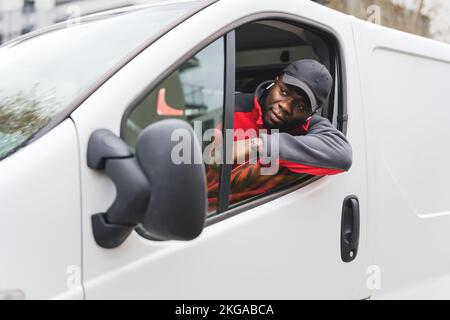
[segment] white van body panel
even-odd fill
[[[400,297],[405,298],[450,298],[450,237],[450,199],[448,192],[450,150],[447,146],[450,135],[450,91],[446,79],[450,73],[450,46],[442,43],[352,19],[353,27],[355,31],[360,73],[362,78],[365,122],[367,131],[369,186],[369,210],[370,220],[369,235],[373,250],[374,264],[381,268],[381,288],[371,293],[374,298]]]
[[[33,143],[0,162],[0,193],[1,197],[0,224],[0,291],[5,299],[9,292],[21,291],[25,299],[46,299],[60,296],[69,299],[83,299],[83,293],[81,286],[81,228],[80,187],[77,137],[73,122],[68,119]]]
[[[307,1],[286,1],[275,3],[271,1],[221,1],[200,12],[165,35],[121,70],[72,114],[79,133],[83,201],[84,285],[87,298],[137,298],[208,299],[232,298],[236,299],[331,298],[366,298],[370,293],[365,281],[369,255],[366,236],[367,213],[365,147],[359,84],[356,65],[349,63],[355,59],[351,26],[346,16]],[[306,187],[206,228],[200,237],[190,242],[158,242],[146,240],[134,232],[120,247],[109,250],[99,247],[94,241],[91,225],[92,214],[106,211],[114,200],[115,190],[111,180],[102,173],[89,169],[86,164],[86,153],[89,136],[97,129],[106,128],[118,135],[123,114],[130,103],[157,77],[183,56],[187,57],[196,53],[189,50],[209,37],[211,43],[231,22],[262,12],[283,12],[300,17],[303,22],[313,21],[334,31],[339,37],[347,65],[347,104],[351,120],[348,127],[348,136],[355,150],[353,167],[349,173],[320,179]],[[361,208],[361,233],[358,258],[351,263],[343,263],[340,256],[340,232],[342,204],[345,197],[353,193],[359,197]],[[175,42],[177,50],[173,50]]]
[[[447,189],[450,174],[445,165],[450,163],[450,149],[446,147],[450,131],[450,109],[447,105],[450,98],[446,77],[450,72],[450,46],[361,21],[306,0],[219,1],[198,13],[163,36],[119,71],[78,107],[71,116],[42,137],[0,162],[0,297],[75,299],[115,299],[119,298],[156,299],[299,299],[303,298],[384,299],[450,298],[450,200]],[[353,166],[348,173],[325,177],[295,191],[207,227],[197,239],[187,242],[146,240],[134,231],[122,245],[114,249],[104,249],[97,245],[92,234],[91,215],[107,211],[116,196],[115,186],[105,174],[86,167],[87,147],[90,136],[96,129],[108,129],[119,136],[122,119],[127,108],[152,82],[174,64],[195,54],[193,48],[199,44],[205,46],[236,26],[235,22],[261,13],[287,14],[295,20],[320,26],[336,34],[341,46],[348,120],[347,136],[353,147]],[[361,223],[358,257],[350,263],[343,263],[340,256],[340,235],[342,202],[347,195],[358,195],[360,205]]]

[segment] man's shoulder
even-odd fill
[[[236,92],[235,95],[235,112],[250,112],[252,111],[254,107],[254,103],[253,101],[254,95],[250,93],[244,93]]]
[[[315,131],[315,132],[324,130],[328,131],[332,130],[333,131],[338,131],[329,120],[329,119],[316,114],[312,117],[310,122],[309,131]]]
[[[310,124],[313,125],[331,125],[329,119],[317,114],[316,114],[311,117],[311,120]]]

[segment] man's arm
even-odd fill
[[[249,138],[235,141],[233,145],[233,163],[241,164],[246,161],[250,160],[250,157],[256,157],[258,153],[262,155],[263,149],[263,140],[256,138]]]
[[[352,149],[350,144],[342,133],[331,125],[328,119],[318,116],[314,116],[311,120],[309,131],[306,135],[300,136],[295,136],[288,133],[280,133],[260,136],[263,142],[263,146],[264,154],[273,156],[270,158],[278,158],[280,166],[286,167],[290,170],[297,173],[305,173],[315,175],[330,175],[348,171],[352,163]],[[279,150],[279,155],[271,155],[275,150]]]

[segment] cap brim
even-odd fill
[[[283,83],[291,85],[297,87],[305,92],[311,104],[311,109],[314,110],[318,107],[316,98],[312,91],[306,83],[286,73],[282,75],[281,80]]]

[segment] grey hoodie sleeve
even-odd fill
[[[344,135],[331,124],[328,119],[318,116],[314,116],[311,120],[308,132],[306,135],[295,136],[288,133],[261,134],[260,136],[264,144],[264,153],[272,159],[278,159],[295,164],[300,164],[316,168],[320,168],[347,171],[349,170],[352,164],[352,149],[350,144]],[[289,168],[289,163],[285,166]]]

